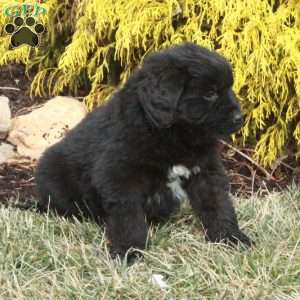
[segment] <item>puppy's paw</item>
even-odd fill
[[[237,230],[225,232],[210,234],[207,235],[207,239],[210,241],[215,242],[220,242],[230,246],[235,247],[238,245],[241,245],[247,248],[250,248],[255,246],[255,242],[251,240],[248,236],[238,229]]]
[[[246,235],[241,231],[239,229],[239,231],[229,234],[224,238],[224,242],[229,245],[234,246],[236,246],[240,244],[245,247],[247,248],[251,248],[255,246],[255,242],[252,240]]]

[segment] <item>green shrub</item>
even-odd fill
[[[90,109],[108,98],[118,84],[125,82],[132,71],[143,59],[146,54],[188,40],[216,50],[226,56],[231,62],[234,68],[235,78],[234,88],[241,99],[243,109],[246,115],[245,125],[237,142],[255,144],[255,155],[257,160],[266,166],[271,165],[278,158],[288,152],[299,158],[300,153],[300,3],[296,0],[203,0],[199,1],[191,0],[125,0],[48,0],[43,6],[47,8],[47,14],[39,19],[46,24],[48,35],[43,37],[41,46],[37,49],[23,47],[13,50],[8,50],[9,38],[2,33],[0,40],[0,65],[16,62],[24,62],[28,71],[35,70],[32,86],[32,94],[48,94],[55,95],[67,89],[74,93],[87,81],[90,85],[90,91],[85,100]],[[0,27],[11,20],[1,15],[0,20]],[[4,1],[3,7],[13,1]]]

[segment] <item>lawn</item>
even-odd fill
[[[190,209],[187,205],[165,225],[151,227],[149,233],[149,244],[143,258],[130,266],[119,260],[113,260],[109,257],[104,227],[99,227],[91,222],[82,222],[55,217],[38,215],[31,211],[23,211],[12,208],[0,208],[0,300],[19,299],[41,300],[50,299],[144,299],[176,299],[180,300],[221,299],[264,299],[277,300],[300,299],[300,188],[293,187],[282,193],[271,193],[264,197],[253,196],[247,199],[234,199],[242,229],[258,244],[255,249],[247,250],[240,247],[236,250],[219,244],[205,243],[200,223],[192,214]]]

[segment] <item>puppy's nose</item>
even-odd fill
[[[241,113],[238,113],[234,114],[233,120],[235,124],[242,124],[243,122],[243,117]]]

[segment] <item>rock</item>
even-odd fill
[[[59,141],[64,137],[66,133],[81,121],[87,113],[86,107],[79,101],[73,98],[58,96],[48,101],[41,107],[26,115],[20,116],[12,120],[11,130],[9,134],[8,141],[17,146],[17,151],[20,155],[28,157],[32,159],[38,159],[45,150],[45,149]]]
[[[11,145],[6,143],[0,143],[0,164],[2,164],[8,161],[9,159],[14,158],[18,155],[17,154],[14,150],[14,146]]]
[[[4,96],[0,96],[0,139],[5,139],[10,129],[11,125],[11,111],[9,105],[9,100],[8,98]]]

